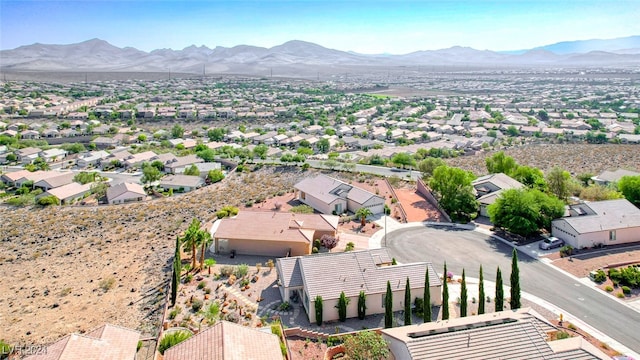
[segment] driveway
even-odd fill
[[[629,307],[597,291],[586,286],[519,251],[520,282],[523,290],[568,312],[586,324],[627,347],[635,352],[640,352],[640,342],[637,337],[640,332],[640,314]],[[446,261],[448,269],[458,276],[465,269],[468,276],[478,277],[479,265],[483,265],[485,279],[495,281],[496,266],[501,268],[505,285],[509,285],[512,248],[489,236],[475,231],[457,229],[421,227],[414,227],[392,231],[387,234],[387,244],[393,257],[399,262],[431,261],[438,271],[442,272],[444,262]]]

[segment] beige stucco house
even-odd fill
[[[640,210],[626,199],[618,199],[603,201],[582,203],[570,207],[569,216],[552,221],[552,235],[564,240],[566,244],[578,248],[593,247],[599,245],[615,245],[634,242],[640,242]]]
[[[141,201],[145,199],[147,195],[143,188],[140,184],[125,182],[114,185],[108,188],[106,194],[107,200],[109,204],[120,204],[132,202]]]
[[[232,218],[226,218],[216,221],[213,225],[211,232],[214,241],[213,245],[216,253],[231,253],[280,257],[281,256],[294,256],[311,254],[314,239],[320,239],[324,234],[336,236],[339,218],[337,216],[318,214],[302,214],[271,212],[261,212],[245,211]]]
[[[294,185],[297,195],[297,199],[301,202],[310,206],[320,213],[339,215],[348,211],[354,213],[360,208],[367,208],[374,214],[379,214],[384,212],[384,198],[380,196],[355,186],[322,174],[315,177],[306,178]]]
[[[403,310],[406,279],[409,278],[412,298],[422,297],[424,289],[426,270],[429,269],[431,305],[438,305],[442,303],[441,289],[442,283],[431,263],[426,262],[397,265],[391,265],[392,259],[386,248],[338,253],[328,253],[277,259],[278,284],[283,301],[292,301],[291,299],[299,299],[306,310],[310,322],[315,322],[315,298],[320,295],[323,300],[323,321],[339,319],[337,306],[340,295],[343,290],[346,297],[350,299],[347,309],[347,318],[357,317],[357,307],[360,291],[364,291],[366,295],[367,314],[375,314],[384,313],[384,309],[387,281],[390,282],[393,294],[393,311]]]

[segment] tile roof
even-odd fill
[[[328,204],[332,203],[336,200],[346,198],[354,201],[359,204],[363,204],[364,203],[373,197],[378,197],[382,199],[382,197],[360,188],[322,174],[312,178],[306,178],[295,184],[295,188],[308,194]]]
[[[131,360],[135,358],[136,351],[140,333],[137,331],[113,325],[107,324],[84,334],[71,334],[48,346],[46,353],[26,357],[25,360]]]
[[[602,201],[585,203],[596,215],[588,215],[565,217],[553,221],[565,221],[575,230],[580,234],[612,230],[635,227],[640,227],[640,210],[626,199],[617,199]]]
[[[546,333],[556,329],[536,312],[528,308],[513,310],[468,317],[381,330],[384,336],[404,344],[412,359],[518,359],[522,360],[531,359],[603,359],[607,358],[605,354],[592,347],[581,347],[581,344],[569,344],[563,347],[553,347],[546,340]]]
[[[107,199],[111,200],[127,192],[130,192],[142,195],[142,196],[146,196],[146,193],[143,188],[140,184],[131,183],[127,182],[123,182],[115,185],[108,188],[106,193]]]
[[[183,175],[179,174],[180,175],[169,175],[165,177],[160,180],[160,186],[170,185],[175,186],[196,187],[202,185],[204,182],[204,180],[198,176]]]
[[[521,188],[525,185],[503,173],[496,173],[480,177],[473,181],[472,184],[474,187],[478,187],[485,183],[492,183],[497,187],[501,189],[506,189]]]
[[[388,266],[392,261],[387,249],[376,249],[338,253],[329,253],[278,259],[279,266],[283,271],[283,284],[297,284],[297,277],[300,276],[304,281],[305,286],[310,298],[314,298],[319,295],[326,299],[336,299],[343,290],[347,297],[353,297],[358,295],[361,290],[367,294],[382,293],[386,291],[387,280],[391,282],[392,290],[403,290],[407,276],[413,288],[421,288],[424,284],[424,276],[428,266],[430,274],[430,283],[432,287],[438,286],[442,283],[431,263],[426,262]],[[296,259],[299,263],[300,275],[294,273],[296,268],[291,269],[290,259]],[[340,272],[327,272],[327,269],[340,269]],[[284,266],[280,263],[284,261]]]
[[[164,355],[164,360],[267,360],[282,359],[278,337],[273,334],[225,321],[222,321],[185,341],[167,350]]]
[[[48,195],[52,195],[56,197],[61,200],[80,195],[86,192],[90,191],[92,183],[84,184],[77,183],[73,181],[72,183],[55,188],[49,190],[41,195],[47,196]]]
[[[320,231],[336,231],[339,220],[337,216],[316,214],[302,214],[271,212],[241,212],[233,218],[226,218],[221,220],[213,236],[217,238],[274,241],[313,242],[313,232],[310,233],[305,230]]]

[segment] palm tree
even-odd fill
[[[361,227],[364,227],[366,224],[366,218],[369,216],[373,215],[373,214],[370,209],[366,208],[362,207],[364,208],[360,208],[356,211],[355,215],[361,219]]]
[[[198,219],[194,218],[188,228],[182,240],[184,246],[191,248],[191,256],[192,258],[191,269],[196,269],[196,258],[197,246],[199,245],[200,235],[199,237],[200,227],[200,222]]]
[[[208,268],[209,276],[211,273],[211,267],[213,267],[216,263],[217,262],[213,259],[209,259],[211,258],[204,260],[204,265]]]
[[[201,229],[198,233],[199,237],[199,242],[201,247],[200,264],[201,268],[203,267],[205,259],[205,253],[206,249],[210,246],[212,242],[212,238],[210,233],[205,229]]]

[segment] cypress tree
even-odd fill
[[[180,280],[181,274],[181,267],[180,244],[180,239],[177,235],[176,239],[175,252],[174,256],[172,277],[171,292],[171,301],[172,305],[175,305],[177,298],[177,292]]]
[[[393,300],[392,296],[393,296],[391,289],[390,281],[387,282],[387,287],[385,299],[385,328],[392,328],[393,326],[393,310],[392,308],[393,304]]]
[[[314,299],[315,306],[316,322],[318,326],[321,326],[323,321],[323,298],[319,295]]]
[[[427,266],[425,277],[425,281],[423,297],[423,322],[431,322],[432,318],[430,291],[429,269]]]
[[[339,319],[342,323],[346,320],[347,306],[348,302],[346,297],[344,291],[342,291],[339,298],[337,307],[338,309],[339,315]]]
[[[405,295],[404,300],[405,300],[404,309],[404,325],[411,325],[412,321],[411,306],[411,299],[410,282],[408,276],[406,279],[405,291]]]
[[[517,309],[521,307],[521,295],[519,275],[518,258],[516,249],[514,247],[512,254],[511,275],[510,280],[511,284],[511,288],[510,309]]]
[[[363,321],[366,315],[366,295],[364,291],[360,291],[358,301],[358,318]]]
[[[465,275],[465,271],[464,268],[462,274],[461,289],[461,293],[460,302],[461,300],[460,309],[460,316],[462,317],[466,317],[467,315],[467,291]]]
[[[479,274],[479,296],[478,311],[478,315],[486,313],[485,312],[485,294],[483,280],[483,269],[481,264]]]
[[[494,304],[495,302],[495,311],[502,311],[504,308],[504,294],[502,278],[501,272],[499,266],[497,269],[496,281],[495,298]]]
[[[443,278],[444,280],[442,290],[443,291],[442,298],[442,320],[446,320],[449,319],[449,306],[448,308],[449,298],[448,287],[447,278],[447,274],[446,261],[444,264],[444,274]]]

